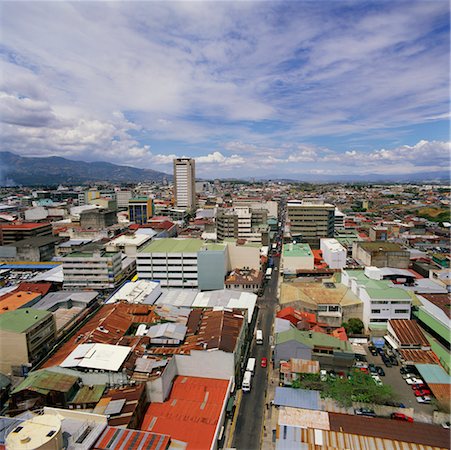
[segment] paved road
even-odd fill
[[[261,357],[267,357],[270,364],[270,346],[269,337],[271,333],[277,299],[277,286],[279,271],[274,271],[271,279],[267,285],[264,294],[259,301],[260,310],[256,328],[263,330],[264,341],[264,345],[256,345],[254,340],[251,347],[249,356],[257,359],[255,374],[253,378],[251,391],[243,394],[237,421],[233,445],[238,450],[251,450],[258,449],[260,445],[262,422],[265,405],[265,397],[267,381],[267,369],[260,367]],[[279,267],[279,258],[274,258],[274,267]]]

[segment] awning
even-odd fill
[[[399,348],[398,344],[394,341],[395,340],[388,335],[385,335],[384,338],[387,343],[394,349],[398,349]]]

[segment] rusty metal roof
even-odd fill
[[[401,319],[390,319],[389,323],[401,344],[401,346],[410,346],[431,347],[429,342],[420,328],[417,322],[413,320]]]
[[[445,448],[449,448],[449,432],[440,426],[427,424],[418,422],[411,423],[378,418],[374,418],[344,414],[334,413],[329,413],[329,421],[331,431],[339,431],[352,434],[369,436],[426,445],[434,447]]]
[[[414,363],[435,364],[439,364],[439,359],[435,353],[431,350],[409,349],[398,349],[403,359],[407,362]]]
[[[168,435],[154,433],[143,431],[127,429],[123,429],[115,427],[107,426],[95,444],[92,450],[114,450],[118,449],[135,450],[167,450],[170,445],[170,436]]]
[[[294,358],[292,358],[287,362],[281,360],[280,367],[280,373],[319,373],[320,367],[318,361],[307,360]]]

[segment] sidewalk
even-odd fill
[[[277,423],[278,413],[277,409],[273,406],[273,402],[275,393],[275,389],[279,384],[279,370],[273,368],[271,363],[268,367],[268,380],[265,398],[265,403],[260,448],[264,450],[275,450],[275,442],[273,442],[273,435],[275,432]]]

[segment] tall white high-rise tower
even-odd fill
[[[174,195],[176,206],[179,208],[183,208],[193,210],[196,206],[195,175],[195,160],[190,158],[178,158],[173,160],[174,176]]]

